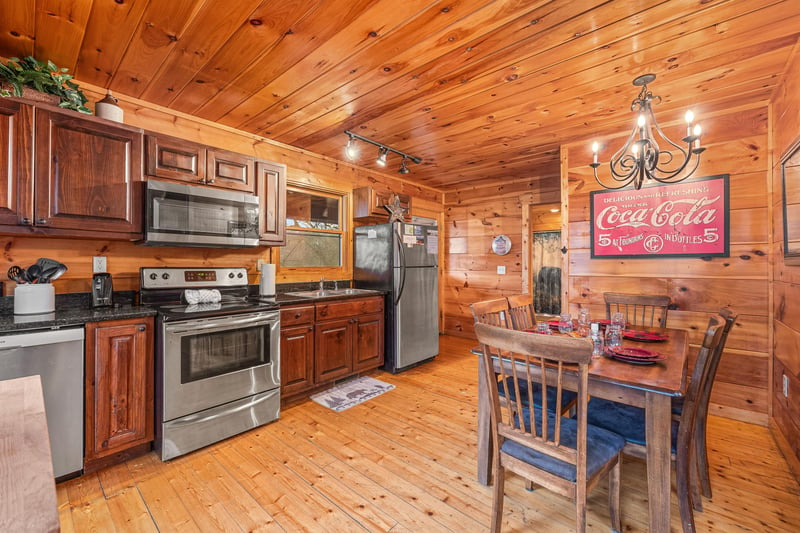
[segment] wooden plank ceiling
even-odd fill
[[[473,0],[225,0],[15,0],[3,3],[0,19],[0,57],[33,55],[71,69],[79,80],[109,88],[119,97],[131,96],[342,160],[346,128],[422,159],[405,178],[445,191],[493,182],[544,176],[557,179],[559,144],[630,127],[630,103],[637,92],[630,81],[647,71],[658,75],[650,90],[663,98],[655,113],[662,123],[680,120],[685,109],[692,107],[707,132],[712,129],[714,112],[769,99],[800,36],[800,0],[607,0],[553,1]],[[362,143],[359,164],[375,169],[376,148]],[[400,167],[399,157],[389,156],[388,173]]]

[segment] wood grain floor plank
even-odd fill
[[[163,531],[367,531],[463,533],[488,529],[492,490],[475,482],[476,470],[477,358],[468,353],[475,340],[442,336],[440,354],[432,362],[399,374],[373,373],[376,378],[394,384],[396,389],[338,414],[308,400],[283,410],[280,420],[165,463],[152,453],[56,486],[62,531]],[[709,420],[709,449],[714,497],[703,501],[704,513],[694,513],[698,532],[800,532],[800,486],[790,473],[767,428],[713,416]],[[508,473],[502,531],[568,532],[574,530],[574,504],[544,489],[527,491],[521,478]],[[622,469],[621,511],[625,533],[646,533],[648,521],[647,471],[644,461],[625,457]],[[607,487],[603,481],[588,497],[587,522],[589,531],[608,531]],[[671,504],[671,530],[681,531],[674,491]]]

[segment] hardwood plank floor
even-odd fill
[[[477,378],[477,358],[468,353],[474,341],[445,336],[441,340],[441,354],[432,362],[397,375],[379,372],[374,377],[396,385],[396,389],[339,414],[310,401],[283,410],[280,420],[163,464],[153,453],[56,486],[62,531],[144,532],[149,531],[319,531],[466,532],[488,530],[492,490],[475,482]],[[697,531],[800,531],[800,489],[766,428],[712,416],[709,423],[711,475],[714,498],[704,501],[704,512],[696,513]],[[504,531],[572,531],[574,505],[544,489],[527,492],[521,479],[509,474],[506,484]],[[623,468],[622,515],[625,532],[647,531],[646,472],[644,462],[626,458]],[[589,530],[608,531],[607,492],[603,483],[590,495],[587,518]],[[672,529],[680,532],[677,505],[673,496]]]

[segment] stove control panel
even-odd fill
[[[243,267],[213,268],[205,267],[194,268],[157,267],[140,268],[140,289],[147,289],[205,288],[222,287],[248,286],[247,269]]]

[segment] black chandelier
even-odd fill
[[[641,188],[645,178],[662,183],[675,183],[685,180],[693,174],[699,165],[700,155],[706,149],[700,146],[701,127],[694,123],[694,116],[691,110],[686,112],[687,134],[682,140],[687,146],[681,146],[666,137],[657,122],[652,107],[652,102],[660,103],[662,97],[653,95],[648,89],[647,85],[657,78],[654,74],[645,74],[634,79],[633,85],[641,88],[639,95],[631,102],[631,111],[638,114],[637,122],[625,143],[611,158],[609,166],[613,183],[609,184],[603,183],[597,173],[599,145],[595,141],[592,146],[593,156],[592,168],[597,182],[606,189],[620,189],[633,184],[636,190]],[[668,150],[659,148],[658,137],[672,147]],[[691,165],[691,170],[684,172]]]
[[[406,174],[410,173],[406,162],[410,161],[417,164],[421,164],[421,159],[373,140],[362,136],[345,129],[344,133],[348,135],[348,140],[345,149],[345,155],[350,160],[356,159],[358,152],[356,141],[361,141],[375,146],[379,148],[376,164],[384,168],[387,163],[387,157],[390,152],[402,156],[401,167],[397,170],[401,174]]]

